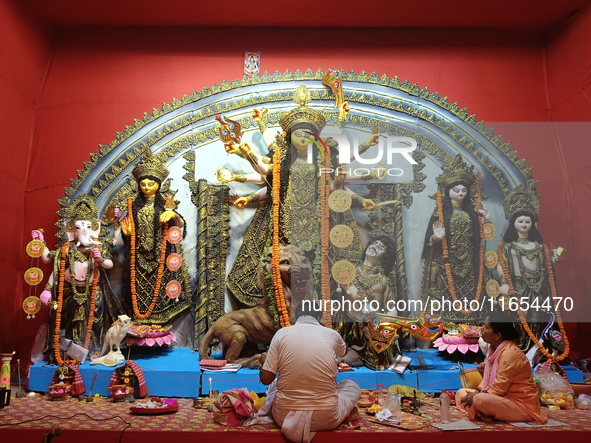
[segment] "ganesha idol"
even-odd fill
[[[50,313],[48,337],[44,350],[50,360],[59,362],[63,359],[61,352],[67,349],[68,356],[82,362],[89,352],[99,350],[105,333],[113,318],[124,313],[107,280],[105,269],[111,269],[113,265],[107,246],[99,240],[101,222],[97,217],[97,210],[93,199],[83,193],[75,199],[67,210],[63,231],[67,240],[59,242],[57,250],[50,252],[46,246],[41,256],[43,263],[53,262],[54,268],[40,297],[42,303],[50,306]],[[44,243],[44,237],[41,230],[32,230],[32,238]]]

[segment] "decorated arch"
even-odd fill
[[[83,193],[93,196],[106,233],[111,229],[107,213],[110,206],[124,208],[126,197],[135,192],[131,171],[145,149],[149,149],[171,170],[169,186],[187,223],[187,237],[184,241],[184,250],[195,301],[194,337],[183,345],[198,347],[201,337],[213,320],[236,306],[225,290],[225,277],[243,240],[244,232],[254,213],[254,209],[237,210],[230,203],[230,195],[252,192],[254,186],[244,183],[218,184],[215,171],[223,167],[231,167],[236,173],[247,172],[249,165],[245,160],[227,155],[217,133],[215,115],[222,114],[240,122],[245,140],[262,154],[265,147],[252,114],[254,108],[266,108],[268,128],[281,132],[278,119],[293,106],[293,92],[299,84],[305,84],[313,96],[310,107],[322,113],[333,130],[338,132],[338,110],[334,108],[335,96],[322,82],[324,71],[302,71],[268,74],[213,85],[175,99],[130,124],[109,145],[102,145],[71,181],[60,201],[60,217],[65,218],[67,208],[73,200]],[[504,197],[513,189],[520,185],[534,192],[538,183],[517,153],[484,123],[440,94],[399,79],[351,71],[342,74],[344,95],[351,109],[340,134],[348,140],[365,140],[376,127],[384,137],[411,137],[418,146],[411,154],[415,164],[396,154],[391,164],[384,165],[386,171],[384,179],[361,180],[349,185],[354,191],[380,202],[399,201],[403,204],[382,205],[372,212],[356,211],[355,217],[364,240],[379,235],[385,228],[394,234],[396,245],[396,284],[399,297],[409,300],[421,299],[422,260],[421,255],[426,227],[435,205],[436,179],[443,167],[451,165],[458,154],[480,174],[483,198],[497,228],[485,248],[496,251],[506,226],[503,208]],[[365,176],[364,165],[354,161],[349,166],[350,175]],[[364,156],[378,159],[378,147],[373,147]]]

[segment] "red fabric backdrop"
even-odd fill
[[[22,317],[16,308],[23,301],[24,289],[23,272],[28,266],[22,259],[25,222],[27,218],[27,209],[25,201],[31,156],[31,139],[34,132],[36,109],[41,87],[51,54],[47,41],[48,35],[41,25],[25,17],[8,2],[1,0],[0,5],[0,97],[2,101],[0,108],[0,126],[2,134],[0,170],[5,188],[3,194],[2,228],[0,234],[2,256],[0,260],[0,301],[2,305],[0,312],[0,352],[9,352],[19,347],[21,357],[25,358],[27,346],[18,346],[20,338],[24,335],[30,336],[30,324],[19,324]]]
[[[21,274],[31,265],[23,250],[31,229],[44,227],[49,246],[55,245],[57,199],[63,195],[63,188],[101,144],[107,144],[134,119],[191,90],[242,77],[244,50],[262,51],[261,71],[339,68],[365,70],[409,80],[446,96],[494,127],[493,122],[590,121],[591,114],[585,94],[588,84],[591,43],[589,10],[549,38],[540,35],[502,31],[421,29],[375,30],[256,29],[120,28],[103,29],[81,28],[61,29],[49,37],[28,18],[0,3],[0,96],[4,98],[0,121],[6,135],[2,168],[11,185],[5,205],[4,252],[0,260],[2,282],[0,320],[2,352],[13,350],[25,361],[41,318],[27,322],[20,306],[28,291]],[[576,205],[575,201],[589,196],[589,154],[581,161],[583,143],[571,152],[571,145],[558,140],[543,156],[528,142],[513,145],[541,183],[543,226],[539,227],[548,239],[567,245],[567,260],[558,270],[560,293],[576,294],[578,304],[582,300],[590,279],[583,259],[587,244],[582,242],[589,205]],[[570,337],[576,342],[577,328],[570,327]],[[556,162],[564,165],[559,174],[553,173]],[[589,346],[579,343],[582,353],[589,354]],[[568,225],[568,236],[562,237]],[[514,142],[504,135],[504,141]]]
[[[577,295],[577,304],[580,308],[579,322],[591,322],[591,300],[589,296],[591,285],[591,274],[588,260],[591,241],[588,228],[591,217],[591,155],[589,148],[591,133],[590,129],[572,128],[563,128],[555,135],[556,145],[562,171],[558,186],[540,186],[540,191],[545,197],[546,201],[552,200],[561,203],[559,211],[564,211],[567,221],[566,225],[553,225],[555,231],[567,228],[570,248],[565,268],[560,274],[561,295],[569,295],[568,290]],[[591,122],[591,19],[591,8],[587,8],[574,19],[561,29],[556,30],[550,37],[547,46],[547,67],[548,101],[550,119],[555,122]],[[583,327],[578,327],[578,343],[583,358],[591,355],[590,337],[591,328],[589,323],[585,323]]]

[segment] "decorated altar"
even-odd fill
[[[539,210],[536,178],[511,146],[485,124],[437,93],[385,75],[336,71],[307,70],[235,80],[199,90],[151,111],[93,154],[59,201],[60,247],[76,238],[68,235],[66,226],[74,220],[70,208],[84,196],[92,199],[100,223],[96,236],[112,257],[112,267],[105,272],[116,304],[139,324],[150,324],[152,335],[140,344],[154,346],[154,355],[166,359],[167,373],[176,366],[193,367],[186,397],[204,392],[196,355],[183,359],[198,349],[205,334],[223,314],[265,301],[256,274],[262,253],[291,234],[310,262],[315,286],[310,295],[325,301],[325,318],[330,322],[359,323],[371,321],[345,309],[344,296],[355,285],[358,296],[390,303],[367,312],[378,335],[366,328],[366,340],[379,355],[399,336],[383,337],[403,323],[427,324],[422,334],[412,334],[410,348],[429,346],[415,340],[433,340],[445,329],[451,333],[466,317],[466,323],[482,324],[487,312],[500,303],[514,313],[511,296],[503,287],[511,279],[500,246],[512,216],[525,207],[536,221]],[[317,171],[297,172],[298,158],[289,167],[291,195],[280,186],[281,143],[294,142],[296,128],[305,119],[296,112],[303,113],[314,131],[300,152],[301,165],[324,162]],[[153,242],[150,262],[142,265],[152,273],[144,287],[128,285],[137,280],[135,264],[143,260],[138,244]],[[558,310],[552,297],[545,309],[556,311],[556,323],[540,318],[567,340],[561,323],[573,310],[572,298]],[[386,264],[364,262],[375,240],[391,250]],[[310,195],[314,197],[288,216],[271,212],[270,203],[300,202]],[[142,231],[165,213],[170,214],[163,232],[141,240]],[[538,259],[553,282],[552,268],[560,255],[546,247]],[[281,298],[271,298],[276,327],[287,326],[289,313],[281,307]],[[532,293],[521,322],[528,324],[543,301]],[[147,208],[154,193],[160,195],[160,207],[147,219],[137,202],[141,196]],[[42,390],[42,365],[38,362],[31,372],[31,388]],[[428,378],[439,364],[423,367],[429,384],[440,390],[445,375]],[[238,132],[232,142],[220,141],[221,127]],[[271,218],[280,226],[282,239],[271,239]],[[313,232],[323,243],[307,245],[304,233]],[[368,381],[385,374],[358,370]],[[299,226],[297,220],[319,220],[318,226]],[[46,338],[58,335],[59,323],[48,328]],[[569,341],[554,355],[566,358]],[[324,81],[329,74],[341,82],[338,87]],[[403,381],[416,386],[413,376],[405,373]],[[183,396],[184,387],[165,395]],[[162,340],[161,330],[171,331],[168,340]],[[131,239],[117,241],[120,230]],[[175,343],[170,351],[155,349]],[[425,312],[433,319],[416,320]],[[56,264],[55,277],[65,273]],[[372,367],[385,366],[377,357]],[[93,280],[86,278],[87,293]],[[274,274],[269,286],[278,284]],[[141,188],[147,183],[155,192]],[[49,250],[53,241],[45,239]]]

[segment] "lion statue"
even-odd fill
[[[225,359],[230,363],[240,364],[244,367],[259,367],[260,352],[247,357],[240,356],[247,343],[269,345],[276,331],[273,313],[270,312],[266,286],[263,269],[259,266],[258,273],[258,278],[265,300],[262,304],[249,308],[236,310],[222,316],[214,322],[201,341],[199,354],[201,359],[209,359],[208,348],[212,340],[216,338],[226,346]],[[292,324],[295,322],[294,314],[297,306],[303,299],[311,297],[312,291],[311,266],[309,260],[300,248],[290,245],[281,245],[279,250],[280,256],[280,270],[286,308]],[[267,257],[267,270],[271,273],[271,251]]]

